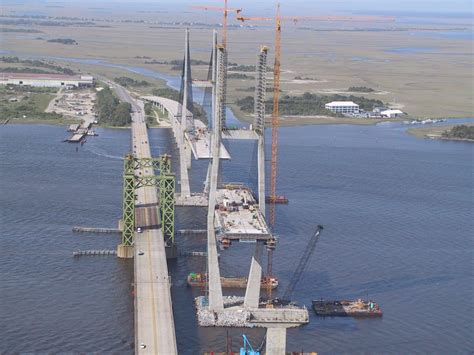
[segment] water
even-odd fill
[[[288,331],[288,349],[334,353],[470,353],[473,349],[473,208],[473,145],[468,143],[418,139],[405,133],[406,126],[399,124],[383,124],[376,126],[313,126],[282,128],[280,132],[278,187],[290,200],[290,204],[277,206],[277,229],[280,239],[274,257],[274,269],[281,282],[280,294],[288,283],[298,258],[317,224],[325,225],[325,229],[304,279],[297,287],[295,299],[309,305],[311,299],[372,297],[381,305],[385,317],[376,320],[320,319],[311,314],[309,325]],[[72,258],[72,251],[79,249],[114,249],[120,237],[71,233],[72,225],[114,227],[121,214],[122,156],[129,150],[129,130],[98,129],[100,136],[92,138],[76,153],[74,145],[59,142],[67,135],[63,127],[45,126],[7,125],[0,128],[0,234],[2,238],[0,273],[0,319],[0,352],[90,352],[131,354],[133,350],[133,307],[130,284],[133,280],[133,262],[112,257]],[[204,269],[204,260],[200,258],[181,258],[168,264],[173,281],[172,294],[180,354],[193,354],[206,350],[224,350],[226,329],[197,328],[191,299],[201,292],[185,287],[187,272]],[[224,180],[256,182],[255,169],[250,167],[255,144],[247,142],[232,142],[228,147],[238,155],[224,165]],[[247,274],[253,245],[241,244],[222,252],[221,265],[224,276]],[[149,130],[153,155],[169,153],[176,159],[177,152],[168,130]],[[203,209],[179,209],[177,215],[178,228],[203,228],[206,213]],[[196,237],[178,239],[181,250],[204,250],[204,240]],[[263,331],[252,329],[233,329],[234,348],[241,344],[240,334],[247,333],[256,344]],[[206,170],[207,162],[193,162],[192,185],[197,190]]]
[[[422,53],[424,54],[435,53],[439,50],[438,48],[430,47],[402,47],[398,48],[393,48],[385,51],[390,53],[407,54],[418,54]]]
[[[440,39],[461,40],[473,41],[473,33],[472,29],[466,29],[464,30],[442,31],[432,31],[414,32],[410,34],[414,35],[424,37]]]

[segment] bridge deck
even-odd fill
[[[155,226],[156,222],[156,216],[152,217],[150,213],[143,213],[144,207],[137,207],[140,223],[148,227],[141,233],[135,233],[134,275],[135,279],[135,354],[177,354],[177,348],[171,297],[170,282],[168,272],[163,234],[159,226]],[[122,99],[131,103],[133,107],[132,138],[135,149],[135,156],[139,158],[146,158],[151,157],[148,134],[144,117],[144,107],[143,102],[133,100],[123,88],[117,86],[116,91]],[[138,198],[141,205],[152,206],[158,203],[157,187],[143,187],[137,190]],[[149,169],[143,169],[142,175],[152,175],[153,171]]]

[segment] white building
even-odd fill
[[[39,87],[89,87],[93,85],[94,81],[93,76],[75,76],[59,74],[44,74],[22,73],[0,73],[0,85],[15,85]]]
[[[384,117],[390,118],[403,116],[404,114],[404,112],[400,110],[396,109],[387,109],[389,110],[381,111],[380,114],[383,118]]]
[[[359,113],[359,105],[358,105],[351,101],[335,101],[325,104],[325,108],[333,112],[338,113]]]

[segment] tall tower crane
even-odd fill
[[[228,17],[228,13],[230,12],[238,14],[243,10],[239,8],[229,8],[228,5],[228,0],[224,0],[224,7],[211,6],[205,5],[195,5],[191,7],[194,8],[204,10],[219,11],[223,13],[223,27],[222,42],[222,46],[227,49],[227,33]]]
[[[280,11],[280,4],[278,1],[275,18],[261,17],[244,17],[240,15],[235,18],[241,22],[250,21],[275,21],[275,51],[273,91],[273,109],[271,123],[272,132],[271,149],[271,166],[270,189],[269,201],[270,203],[270,225],[275,231],[275,204],[276,200],[277,166],[278,140],[279,114],[280,81],[281,67],[281,25],[282,21],[293,21],[295,24],[300,21],[328,21],[371,22],[379,21],[384,22],[394,21],[394,17],[372,16],[310,16],[282,17]],[[268,248],[268,253],[267,276],[270,280],[272,276],[272,248]],[[270,282],[266,292],[270,300],[272,291]]]

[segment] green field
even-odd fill
[[[430,30],[448,31],[473,26],[453,19],[450,23],[405,24],[401,23],[355,23],[339,24],[330,30],[325,30],[329,25],[321,23],[296,24],[284,23],[282,30],[282,66],[281,83],[282,95],[297,96],[307,92],[320,95],[347,94],[350,87],[360,91],[370,88],[375,91],[363,92],[361,96],[382,101],[392,107],[401,109],[414,118],[467,117],[472,116],[474,80],[472,69],[472,41],[410,35],[414,33]],[[81,4],[72,4],[53,10],[38,2],[29,10],[50,13],[55,16],[70,16],[93,19],[92,23],[79,24],[77,20],[60,19],[60,26],[40,25],[38,20],[32,19],[31,29],[44,32],[41,36],[47,38],[74,38],[80,45],[64,46],[36,40],[37,34],[26,34],[20,37],[13,32],[3,32],[2,49],[20,56],[29,54],[103,60],[111,63],[143,67],[166,74],[179,75],[179,71],[171,70],[170,62],[182,60],[184,51],[184,29],[189,26],[191,33],[191,59],[205,63],[209,62],[212,27],[191,24],[195,22],[214,24],[221,22],[220,16],[200,15],[193,11],[164,13],[122,12],[118,7],[110,17]],[[254,23],[255,27],[229,28],[229,62],[249,76],[253,76],[252,72],[258,50],[263,44],[269,47],[268,67],[273,67],[273,52],[274,34],[271,26]],[[62,64],[84,72],[104,75],[111,79],[125,75],[139,81],[145,80],[151,83],[150,87],[131,87],[136,94],[149,94],[153,87],[164,87],[164,82],[117,68],[109,68],[88,64]],[[228,83],[227,97],[230,105],[236,108],[234,103],[248,95],[244,90],[255,84],[250,80],[231,79]],[[194,65],[192,79],[207,79],[207,65]],[[23,5],[7,5],[6,13],[25,10]],[[251,120],[251,115],[236,109],[236,114],[242,119]],[[159,22],[179,21],[183,22],[169,27]],[[422,49],[411,52],[393,51],[398,48]],[[268,86],[272,85],[272,72],[268,71]],[[10,29],[21,29],[22,25],[8,25]],[[127,21],[107,21],[124,17]]]
[[[21,87],[9,86],[10,87],[0,86],[0,119],[23,120],[36,120],[40,121],[47,120],[58,120],[62,119],[62,116],[54,113],[46,113],[44,112],[50,101],[55,97],[56,89],[42,88]]]

